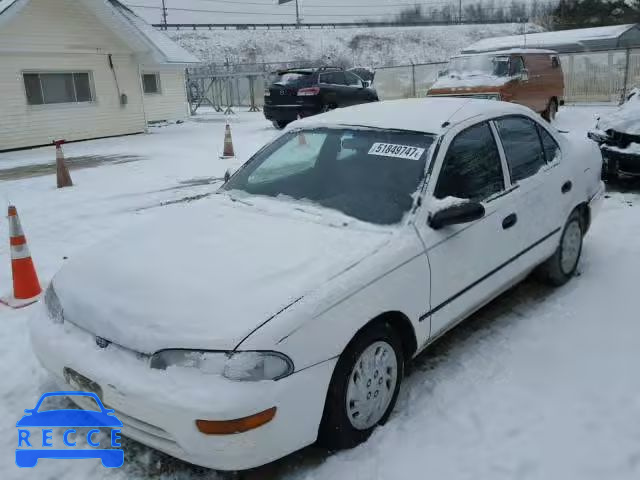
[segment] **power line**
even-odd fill
[[[199,9],[188,8],[166,7],[167,10],[179,11],[197,13],[214,13],[223,14],[273,16],[295,16],[295,13],[256,12],[254,11],[231,11],[221,10]],[[498,10],[509,11],[515,9],[517,10],[521,8],[520,6],[494,6],[492,7],[481,7],[474,10],[477,12],[500,11]],[[127,4],[128,7],[132,8],[149,9],[162,10],[164,7],[143,5]],[[317,13],[315,14],[307,14],[306,17],[343,17],[345,13],[337,14],[327,14]],[[450,5],[453,9],[453,5],[449,2],[441,1],[443,2],[434,2],[426,4],[416,4],[419,5],[427,5],[431,6],[438,5]]]

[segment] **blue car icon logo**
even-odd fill
[[[106,409],[97,395],[91,392],[52,392],[43,394],[34,409],[25,409],[26,414],[17,422],[18,432],[18,447],[16,451],[16,464],[22,468],[34,468],[40,458],[58,459],[86,459],[93,458],[100,459],[104,467],[111,468],[117,468],[122,466],[124,462],[124,451],[115,447],[120,447],[119,440],[120,429],[123,425],[111,409]],[[59,396],[74,397],[89,397],[95,401],[100,411],[77,409],[61,409],[45,411],[39,411],[45,399]],[[110,429],[111,449],[100,448],[100,443],[95,437],[103,429]],[[91,428],[86,435],[86,442],[92,448],[76,448],[78,437],[76,428]],[[55,441],[71,448],[61,449],[54,448],[53,428],[66,428],[61,438],[56,438]],[[42,434],[41,438],[31,429],[42,428]]]

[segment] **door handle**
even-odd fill
[[[514,226],[517,222],[517,216],[514,212],[503,219],[502,224],[503,229],[508,229]]]
[[[572,183],[571,181],[567,181],[562,185],[561,190],[561,191],[564,195],[565,194],[571,191],[572,187]]]

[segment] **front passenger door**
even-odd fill
[[[424,204],[433,213],[444,200],[451,197],[481,202],[485,209],[485,217],[472,223],[456,225],[434,230],[421,221],[418,229],[426,248],[431,271],[431,307],[429,312],[423,316],[423,321],[430,317],[432,337],[438,335],[500,292],[516,275],[509,262],[515,253],[514,243],[519,225],[513,221],[512,205],[516,192],[508,190],[503,161],[496,142],[494,129],[487,121],[470,127],[458,133],[449,145],[439,170],[431,204]]]

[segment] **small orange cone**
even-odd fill
[[[13,308],[20,308],[31,304],[37,301],[39,296],[42,291],[21,224],[18,215],[17,210],[15,206],[9,206],[8,213],[13,284],[14,293],[12,298],[0,300],[3,303]]]
[[[227,121],[225,129],[224,145],[223,154],[220,158],[224,159],[233,158],[235,157],[230,125]]]
[[[300,132],[298,135],[298,142],[299,146],[307,146],[308,144],[308,143],[304,134],[305,133]],[[298,120],[300,120],[302,118],[299,113],[298,116]]]
[[[62,150],[62,146],[65,142],[65,140],[59,140],[54,142],[54,144],[56,147],[56,155],[57,177],[57,188],[61,188],[73,186],[69,171],[65,163],[64,155]]]

